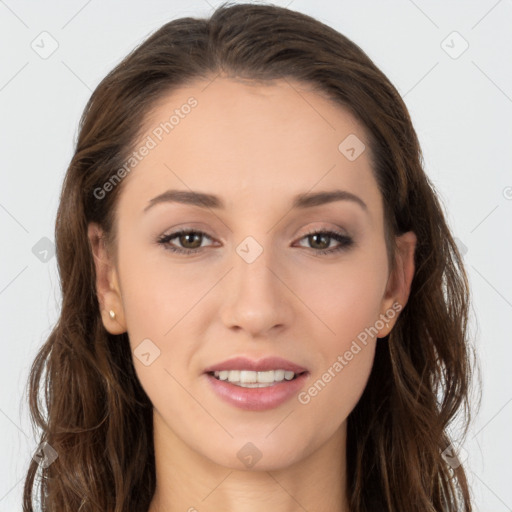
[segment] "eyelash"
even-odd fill
[[[341,244],[335,248],[325,249],[311,249],[315,252],[315,256],[331,254],[342,251],[352,246],[354,242],[352,238],[337,232],[329,230],[314,230],[304,235],[300,240],[319,234],[326,235],[330,238],[337,241]],[[165,250],[180,254],[192,254],[201,251],[205,247],[201,247],[193,249],[183,249],[170,245],[169,243],[172,239],[177,238],[182,235],[189,234],[203,235],[212,241],[212,238],[202,231],[182,229],[158,238],[157,242],[163,246]]]

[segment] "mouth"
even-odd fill
[[[243,355],[239,355],[213,365],[204,369],[203,373],[211,389],[215,395],[225,402],[240,409],[250,411],[261,411],[273,409],[292,399],[306,384],[309,374],[308,369],[294,362],[278,356],[269,356],[258,359]]]
[[[212,392],[224,402],[236,408],[248,411],[262,411],[274,409],[293,399],[306,384],[309,378],[309,371],[300,371],[294,372],[290,370],[277,369],[277,370],[256,371],[246,370],[211,370],[203,373]]]
[[[242,370],[232,370],[210,371],[205,373],[216,379],[237,386],[247,388],[262,388],[274,386],[280,383],[295,380],[308,371],[297,372],[281,369],[275,370],[260,371]]]

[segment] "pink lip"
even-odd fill
[[[268,387],[262,388],[246,388],[234,385],[226,381],[217,380],[213,375],[207,374],[206,376],[209,383],[215,393],[226,402],[241,409],[251,411],[261,411],[271,409],[279,406],[295,396],[304,385],[307,378],[310,372],[305,372],[290,381],[285,380]],[[277,365],[282,369],[284,367]]]
[[[281,369],[289,371],[292,371],[297,374],[307,371],[307,369],[293,363],[280,357],[266,357],[255,361],[243,356],[239,356],[211,366],[205,369],[203,373],[208,373],[216,371],[229,370],[240,370],[261,371],[265,371]],[[266,388],[258,388],[262,390]]]

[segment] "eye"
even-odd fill
[[[165,249],[177,254],[192,254],[203,250],[202,241],[205,239],[213,240],[210,236],[201,231],[183,229],[162,236],[158,238],[157,242],[162,245]],[[354,242],[352,238],[344,234],[329,230],[316,230],[305,235],[299,240],[307,240],[314,251],[315,255],[323,255],[335,253],[346,249],[353,245]],[[175,238],[181,246],[181,248],[171,243]],[[338,246],[330,247],[333,240],[338,242]]]
[[[352,238],[341,233],[330,230],[314,230],[305,235],[301,240],[307,240],[315,251],[315,255],[322,255],[335,253],[347,249],[355,243]],[[338,242],[339,245],[330,248],[331,243],[333,240]]]
[[[165,249],[175,253],[186,254],[194,253],[202,250],[201,243],[204,237],[213,240],[205,233],[201,231],[189,230],[184,229],[162,236],[157,240],[159,244],[163,245]],[[169,243],[173,240],[177,238],[179,242],[184,248],[177,247]]]

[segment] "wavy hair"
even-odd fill
[[[33,429],[38,426],[40,446],[51,447],[59,456],[47,467],[32,459],[24,484],[23,512],[33,512],[33,499],[38,496],[43,512],[147,512],[156,486],[153,435],[152,405],[136,376],[127,333],[112,336],[103,326],[95,286],[95,269],[87,229],[89,222],[97,222],[106,233],[108,245],[115,250],[115,209],[123,181],[100,201],[94,193],[124,164],[142,133],[143,121],[160,100],[177,88],[199,79],[211,80],[220,73],[236,79],[260,81],[289,78],[307,84],[351,112],[365,127],[373,172],[384,201],[384,212],[390,262],[394,262],[393,236],[412,230],[417,236],[415,272],[408,301],[391,333],[377,344],[374,365],[363,395],[348,418],[347,468],[350,511],[472,512],[471,494],[463,464],[453,464],[442,454],[451,444],[447,429],[461,411],[466,423],[458,442],[465,438],[472,413],[469,400],[473,363],[468,339],[469,285],[463,262],[446,221],[435,188],[424,172],[420,145],[405,104],[396,89],[359,46],[334,29],[305,14],[272,5],[227,3],[218,7],[208,19],[187,17],[168,22],[127,55],[96,87],[82,114],[74,152],[63,183],[55,228],[56,254],[62,294],[61,315],[31,366],[27,392]],[[41,387],[44,391],[44,409],[40,399]]]

